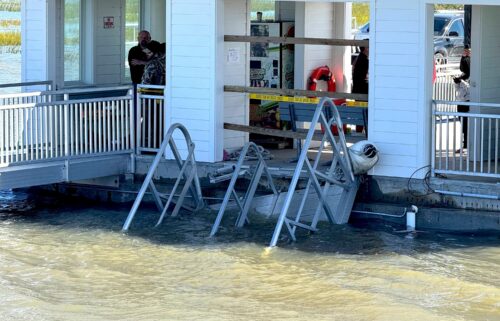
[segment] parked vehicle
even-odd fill
[[[463,51],[464,45],[464,16],[463,12],[460,11],[456,12],[436,12],[434,16],[434,56],[437,64],[441,64],[457,62],[459,61]],[[369,23],[367,23],[358,29],[360,30],[354,34],[354,40],[366,40],[370,39],[370,27]]]
[[[436,13],[434,17],[434,56],[436,63],[441,64],[457,62],[460,60],[464,47],[464,17],[463,13]]]
[[[358,30],[354,35],[354,40],[369,40],[369,22],[359,28]]]

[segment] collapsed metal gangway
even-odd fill
[[[324,212],[330,224],[344,224],[348,221],[359,185],[359,179],[355,177],[343,129],[343,124],[336,106],[330,98],[323,98],[318,105],[314,115],[294,172],[283,206],[280,213],[270,245],[272,247],[276,246],[284,224],[292,239],[296,240],[295,234],[298,227],[311,231],[316,231],[320,215]],[[321,124],[324,131],[318,152],[312,164],[307,155],[317,124]],[[302,222],[301,219],[306,202],[312,202],[311,186],[319,202],[310,222]],[[325,170],[319,169],[321,155],[328,142],[333,150],[333,158],[329,167]],[[299,195],[295,193],[301,173],[305,169],[308,179],[303,195]],[[341,188],[341,194],[339,200],[334,203],[329,198],[329,193],[334,185]],[[299,208],[295,212],[291,206],[295,198],[301,198]],[[332,126],[336,126],[338,131],[338,138],[336,139],[331,130]],[[332,116],[329,121],[326,116],[328,107]]]
[[[204,207],[204,202],[201,190],[194,153],[195,149],[195,145],[191,139],[189,132],[182,124],[176,123],[171,126],[165,135],[162,144],[153,161],[136,199],[122,229],[124,231],[128,230],[143,199],[149,187],[156,205],[161,214],[155,226],[159,226],[164,219],[170,205],[175,203],[175,206],[171,213],[172,218],[177,216],[181,208],[186,208],[191,211],[197,211]],[[159,192],[154,183],[153,179],[155,172],[166,152],[168,146],[178,166],[180,171],[171,191],[168,195]],[[181,132],[184,136],[187,148],[188,148],[186,158],[183,159],[178,149],[173,136],[176,130]],[[189,192],[194,203],[194,207],[190,207],[185,204],[186,197]],[[182,186],[180,193],[176,197],[176,193],[180,186]],[[166,198],[166,204],[162,203]]]
[[[211,231],[210,236],[214,236],[217,232],[221,221],[223,217],[231,197],[233,198],[239,208],[239,211],[235,226],[242,227],[248,220],[248,213],[251,208],[252,201],[254,197],[259,184],[264,174],[267,179],[268,186],[272,191],[274,196],[275,202],[278,200],[279,194],[274,184],[266,162],[262,154],[262,150],[253,141],[245,144],[241,152],[238,160],[235,166],[230,168],[232,173],[230,182],[214,224]],[[244,195],[241,199],[236,190],[234,189],[238,178],[248,171],[241,171],[245,161],[250,151],[252,151],[256,154],[257,160],[257,164],[253,168],[250,183]],[[219,180],[223,180],[224,176],[229,177],[228,173],[220,176]]]
[[[259,211],[271,215],[279,213],[277,222],[270,244],[271,248],[277,245],[284,224],[291,237],[295,241],[297,228],[313,231],[317,231],[317,225],[323,214],[331,224],[346,224],[349,218],[359,186],[359,178],[354,172],[343,129],[343,125],[337,109],[332,100],[328,98],[323,98],[318,105],[315,112],[292,178],[287,193],[278,193],[275,187],[267,166],[254,143],[248,143],[244,148],[237,163],[233,168],[232,176],[222,204],[211,232],[212,236],[216,234],[231,197],[232,196],[240,210],[235,226],[242,227],[246,221],[249,210],[259,208]],[[255,149],[259,156],[257,164],[249,169],[253,174],[247,190],[243,198],[239,198],[234,188],[236,181],[241,174],[242,165],[249,149]],[[322,124],[323,134],[315,159],[310,161],[307,154],[315,133],[315,129],[318,124]],[[267,176],[268,184],[274,194],[259,200],[254,199],[256,189],[264,172]],[[328,143],[331,147],[333,154],[331,161],[328,165],[320,164],[322,154]],[[298,189],[298,183],[301,178],[308,180],[304,189]],[[337,126],[338,134],[337,139],[332,132],[332,126]],[[332,115],[329,120],[326,115]]]

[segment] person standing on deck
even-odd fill
[[[360,47],[360,52],[354,63],[353,69],[353,73],[352,77],[353,81],[352,93],[363,94],[368,94],[368,80],[369,62],[368,58],[369,52],[368,48],[364,47]],[[362,132],[365,126],[356,125],[356,132]]]
[[[353,74],[352,76],[353,80],[352,93],[364,94],[368,94],[368,77],[369,63],[368,56],[369,52],[368,48],[360,47],[360,52],[354,63],[353,70]]]
[[[165,43],[160,44],[155,41],[151,41],[146,47],[145,51],[149,59],[149,60],[145,67],[142,77],[141,82],[142,84],[159,85],[165,85]]]
[[[463,101],[470,101],[469,96],[469,86],[468,82],[470,77],[470,57],[471,53],[470,46],[466,44],[460,61],[460,70],[462,73],[460,76],[453,79],[458,89],[462,89],[457,91],[457,99]],[[468,144],[468,117],[463,119],[462,127],[462,131],[463,137],[462,144],[463,148],[467,148]],[[458,105],[456,110],[460,113],[468,113],[471,108],[467,105]],[[455,152],[460,154],[460,149]]]
[[[138,35],[138,45],[133,47],[129,51],[128,56],[128,60],[130,68],[132,83],[135,85],[140,84],[141,82],[145,67],[148,62],[149,58],[146,53],[145,50],[148,44],[152,42],[151,37],[149,32],[145,30],[141,30]]]

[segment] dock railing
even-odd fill
[[[165,120],[165,107],[164,92],[165,86],[153,85],[137,85],[136,104],[136,121],[137,143],[137,154],[150,153],[156,153],[160,148],[163,137],[166,133]]]
[[[135,149],[135,130],[133,120],[133,96],[131,90],[127,90],[125,95],[100,98],[88,98],[78,99],[78,95],[91,92],[103,91],[107,88],[94,88],[96,89],[54,91],[5,95],[0,95],[0,167],[9,165],[105,154],[133,153]],[[130,89],[130,85],[122,88],[113,87],[109,90],[124,89]]]
[[[458,64],[436,64],[436,77],[435,81],[433,85],[433,100],[456,101],[456,92],[455,85],[453,81],[453,78],[461,74]],[[457,104],[444,104],[439,107],[441,111],[449,111],[456,112]]]
[[[434,100],[432,106],[432,156],[431,160],[432,174],[453,175],[500,178],[500,169],[499,165],[500,155],[500,104],[488,103],[460,102],[460,105],[469,106],[470,112],[449,111],[449,108],[440,106],[456,105],[458,102]]]
[[[14,83],[0,84],[0,91],[4,90],[4,89],[17,91],[22,92],[39,91],[41,87],[43,87],[48,91],[54,90],[54,85],[53,81],[49,80],[45,80],[47,81],[34,81],[28,82]],[[13,89],[16,88],[17,90]]]

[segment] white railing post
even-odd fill
[[[67,104],[64,104],[64,154],[67,159],[70,155],[70,147],[69,149],[70,144],[69,135],[70,127],[69,112],[68,108],[70,108],[70,107],[69,103],[65,103]]]
[[[436,104],[434,100],[432,103],[432,109],[431,113],[432,117],[431,142],[431,175],[435,177],[436,156],[436,108]]]

